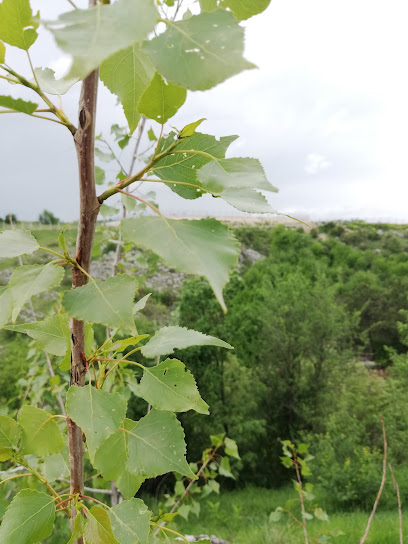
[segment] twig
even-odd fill
[[[360,539],[360,544],[364,544],[366,542],[377,507],[385,484],[386,479],[386,475],[387,463],[386,465],[387,457],[387,447],[388,447],[385,430],[384,420],[381,417],[382,430],[383,434],[384,450],[383,465],[383,469],[382,478],[379,490],[370,516],[367,525],[365,532],[361,540]]]
[[[297,479],[298,483],[300,487],[299,492],[299,498],[301,507],[302,519],[302,524],[305,542],[305,544],[309,544],[306,522],[306,512],[304,503],[302,482],[299,469],[299,465],[296,456],[293,460],[293,463],[296,471]]]
[[[399,487],[394,475],[391,464],[388,464],[391,475],[394,487],[396,492],[398,505],[399,521],[399,526],[400,544],[403,544],[403,533],[402,518],[402,514],[401,501]]]

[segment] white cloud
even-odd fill
[[[306,158],[306,162],[305,164],[304,171],[309,175],[314,175],[320,172],[329,168],[331,164],[323,155],[316,153],[309,153]]]

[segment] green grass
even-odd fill
[[[234,544],[304,544],[303,532],[286,518],[278,523],[271,523],[267,520],[269,515],[277,506],[284,505],[289,497],[294,497],[293,489],[270,490],[255,488],[248,488],[244,490],[223,493],[219,496],[213,495],[201,504],[201,513],[199,518],[191,514],[187,522],[180,517],[170,526],[185,534],[213,534],[223,538]],[[356,511],[344,513],[329,513],[329,522],[322,522],[314,520],[307,523],[310,543],[320,534],[337,529],[343,530],[344,534],[330,540],[339,544],[358,544],[364,533],[368,518],[369,512]],[[375,517],[366,544],[395,544],[399,542],[398,514],[396,507],[394,511],[383,511],[379,510]],[[408,512],[403,522],[408,526]]]

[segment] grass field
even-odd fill
[[[221,493],[218,497],[213,495],[201,507],[201,513],[199,518],[191,514],[187,522],[178,516],[172,526],[184,534],[212,534],[225,539],[234,544],[300,544],[305,543],[302,530],[286,519],[278,523],[269,523],[268,518],[270,513],[279,505],[284,505],[287,499],[293,495],[291,488],[279,490],[270,490],[254,488],[249,488],[245,490]],[[357,511],[344,513],[329,513],[329,522],[321,522],[316,520],[308,522],[309,542],[316,542],[315,538],[323,533],[339,528],[344,534],[329,541],[341,544],[358,544],[363,535],[370,512]],[[380,507],[375,517],[366,544],[399,544],[398,512],[396,507],[394,511],[381,511]],[[408,514],[406,514],[403,522],[408,526]]]

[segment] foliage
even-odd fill
[[[166,135],[165,124],[184,103],[188,90],[205,90],[254,65],[243,59],[244,29],[238,22],[264,10],[269,2],[257,3],[244,10],[237,2],[223,2],[215,12],[205,4],[196,16],[185,10],[184,17],[166,3],[145,0],[119,0],[115,3],[91,1],[89,9],[73,9],[48,22],[33,13],[29,0],[3,0],[0,6],[0,67],[2,79],[31,93],[37,102],[4,96],[0,97],[1,113],[18,112],[54,121],[67,128],[73,137],[78,156],[81,206],[76,249],[71,248],[62,229],[58,236],[58,248],[42,246],[30,232],[18,228],[0,233],[0,257],[20,260],[6,285],[1,288],[2,309],[1,320],[11,331],[26,334],[35,341],[37,354],[26,378],[28,396],[44,408],[24,403],[16,417],[0,417],[1,455],[9,470],[24,468],[26,473],[8,476],[1,482],[13,494],[16,477],[32,477],[41,490],[27,488],[15,494],[3,517],[0,532],[2,541],[29,544],[48,538],[53,531],[56,512],[75,517],[69,543],[119,544],[144,543],[156,539],[151,530],[168,540],[167,518],[154,518],[141,500],[132,498],[144,480],[174,471],[193,481],[197,478],[187,462],[184,431],[175,413],[193,410],[206,415],[209,407],[201,397],[192,374],[178,358],[160,362],[160,356],[179,347],[208,344],[231,348],[227,343],[190,329],[175,328],[157,332],[154,339],[143,346],[147,335],[139,335],[134,317],[143,310],[151,293],[135,300],[136,291],[144,283],[131,274],[117,272],[122,251],[135,245],[154,251],[166,264],[180,271],[206,277],[223,311],[227,311],[222,292],[238,259],[238,244],[228,227],[212,219],[193,221],[166,219],[148,195],[140,196],[124,191],[135,182],[154,181],[181,187],[180,196],[186,199],[209,194],[244,210],[249,196],[250,211],[271,211],[259,190],[273,191],[258,160],[250,158],[225,159],[225,151],[236,136],[217,138],[197,132],[204,118]],[[162,125],[154,149],[137,174],[133,174],[134,159],[126,173],[111,144],[101,135],[95,148],[96,98],[99,70],[101,79],[122,104],[129,127],[111,127],[119,149],[126,148],[140,120],[140,138],[145,124],[143,115]],[[93,240],[98,213],[105,218],[118,212],[113,202],[124,195],[121,226],[112,277],[93,278],[90,266],[93,254],[102,251]],[[50,68],[34,68],[28,50],[37,40],[40,23],[53,35],[59,47],[73,59],[68,77],[59,82]],[[126,500],[110,507],[84,492],[83,472],[98,486],[112,478]],[[60,95],[82,79],[78,128],[47,95]],[[27,52],[32,75],[21,74],[5,62],[11,45]],[[65,291],[43,319],[36,314],[34,297],[54,289]],[[219,464],[218,473],[231,478],[228,456],[239,457],[235,441],[221,437],[213,447],[224,447],[226,455]],[[143,417],[133,421],[125,416],[131,391],[145,401]],[[94,164],[94,158],[103,163],[116,161],[120,167],[115,185],[108,182],[103,167]],[[156,213],[153,218],[136,212],[137,218],[124,218],[130,210],[129,197]],[[31,264],[22,264],[22,256],[40,252],[52,255],[52,261],[40,258]],[[65,473],[68,462],[71,480],[68,494],[56,476]],[[52,388],[45,388],[44,373],[35,365],[45,358]],[[39,222],[52,225],[58,220],[45,209]],[[72,271],[72,289],[66,289],[64,267]],[[31,315],[30,323],[23,322],[22,309],[28,302]],[[139,356],[158,357],[153,367]],[[166,25],[164,32],[157,32],[157,23]],[[121,452],[112,466],[112,452]],[[97,197],[95,185],[105,186]],[[56,414],[55,400],[63,413]],[[133,156],[137,159],[138,141]],[[106,327],[103,339],[100,326]],[[204,472],[213,470],[209,463]]]

